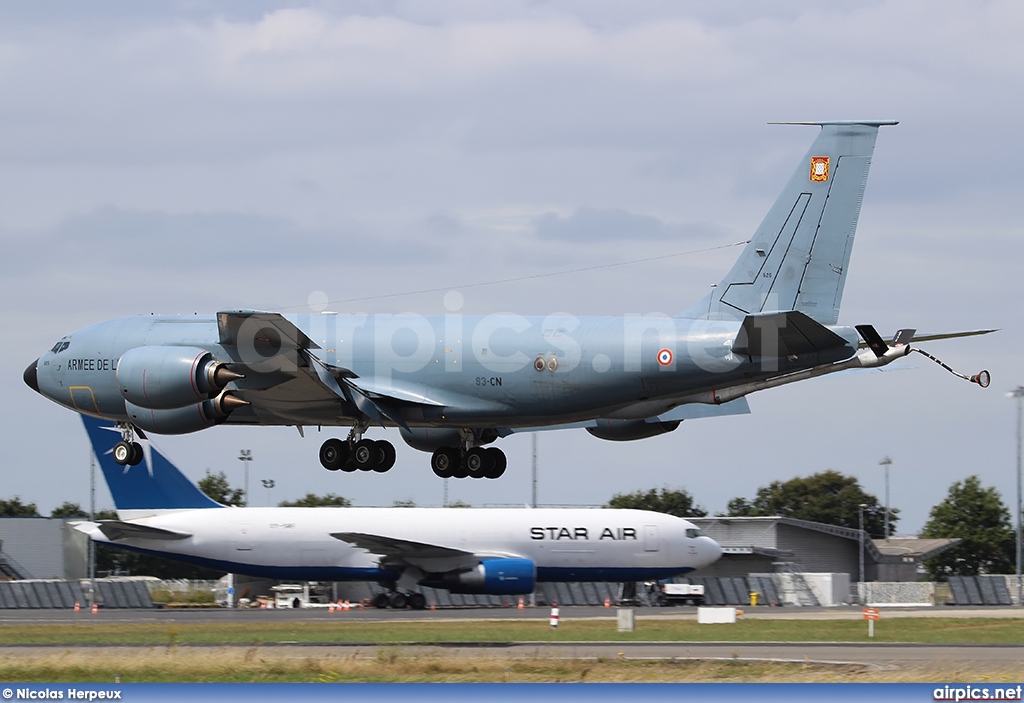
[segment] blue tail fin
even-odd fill
[[[869,168],[879,126],[897,124],[893,121],[832,122],[800,123],[821,125],[821,131],[760,226],[727,276],[703,300],[682,313],[682,317],[701,319],[742,319],[750,313],[799,310],[823,325],[836,324]]]
[[[112,496],[117,510],[151,510],[210,508],[224,507],[204,494],[176,467],[154,447],[148,446],[142,463],[136,466],[124,466],[117,464],[112,455],[113,446],[122,438],[110,421],[96,419],[82,414],[82,419]]]

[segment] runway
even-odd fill
[[[685,660],[690,659],[756,660],[854,664],[877,669],[905,667],[1004,667],[1009,671],[1024,670],[1024,649],[1021,645],[975,644],[809,643],[775,642],[747,643],[689,641],[685,642],[558,642],[417,644],[397,643],[404,655],[438,656],[468,658],[604,658]],[[110,610],[97,613],[44,610],[0,611],[0,625],[68,625],[107,622],[134,624],[329,622],[359,621],[366,622],[482,620],[512,619],[525,620],[547,619],[550,609],[540,607],[521,609],[457,609],[429,611],[358,609],[333,614],[324,609],[253,610],[175,610]],[[283,657],[373,657],[389,645],[370,643],[322,643],[271,643],[258,645],[262,655]],[[165,645],[0,645],[0,657],[45,656],[70,649],[123,654],[164,649]],[[883,617],[958,617],[1023,618],[1024,608],[894,608],[883,611]],[[818,608],[748,610],[742,617],[754,619],[861,619],[860,608]],[[696,608],[638,608],[634,610],[640,630],[645,619],[696,619]],[[569,607],[560,609],[563,622],[587,619],[614,619],[616,610],[597,607]],[[252,645],[176,645],[180,648],[252,649]]]

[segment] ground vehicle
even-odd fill
[[[294,583],[274,585],[271,589],[274,593],[274,608],[302,608],[314,605],[328,605],[329,597],[317,583],[306,583]]]
[[[661,606],[678,605],[702,605],[704,601],[705,589],[703,585],[683,583],[664,583],[659,586],[656,596],[656,603]]]

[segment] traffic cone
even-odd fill
[[[609,608],[611,607],[610,597],[606,597],[604,601],[604,608],[608,609]]]
[[[550,625],[553,629],[557,629],[559,622],[559,609],[556,603],[552,603],[550,618]]]
[[[337,603],[336,610],[335,612],[341,612],[343,607],[343,602],[340,598]]]
[[[518,609],[522,610],[523,609],[525,608],[524,598],[520,597],[518,601]]]
[[[79,613],[80,611],[80,603],[77,599],[74,603],[74,613]]]
[[[335,612],[335,606],[333,602],[329,602],[329,606],[328,610],[330,614]]]
[[[98,614],[98,603],[94,602],[91,609],[91,613],[94,615]]]
[[[431,603],[430,610],[434,611],[437,609],[436,606],[436,601],[431,601]]]

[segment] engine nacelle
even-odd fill
[[[462,443],[462,438],[459,430],[447,428],[400,428],[400,434],[403,440],[411,447],[419,451],[432,452],[441,447],[459,447]]]
[[[132,424],[148,432],[159,434],[185,434],[209,428],[224,421],[233,409],[249,403],[227,393],[222,393],[215,398],[191,406],[169,409],[155,409],[138,406],[126,401],[125,405],[126,411]]]
[[[520,558],[497,558],[481,561],[473,569],[442,574],[439,581],[432,580],[424,581],[425,585],[436,585],[455,593],[501,595],[512,595],[529,593],[534,590],[536,579],[536,567],[532,560]]]
[[[184,408],[212,398],[230,382],[244,376],[229,369],[225,362],[214,359],[210,352],[202,348],[171,346],[145,346],[128,350],[118,361],[116,375],[120,390],[126,401],[137,407],[160,410]]]
[[[627,441],[643,439],[674,431],[682,421],[647,422],[643,420],[628,420],[598,419],[598,427],[591,427],[585,428],[590,434],[601,439],[613,441]]]

